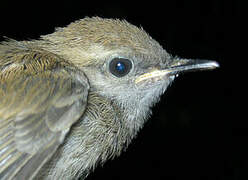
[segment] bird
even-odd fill
[[[190,71],[215,69],[220,66],[217,62],[212,60],[190,59],[175,57],[171,55],[141,27],[131,24],[125,20],[96,17],[86,17],[71,23],[65,27],[56,28],[52,34],[41,35],[39,39],[18,41],[7,38],[0,43],[0,179],[6,180],[15,179],[85,179],[99,164],[103,164],[108,160],[118,156],[125,150],[151,115],[151,109],[159,100],[161,96],[180,73]]]

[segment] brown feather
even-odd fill
[[[7,43],[0,45],[0,141],[0,179],[10,179],[16,176],[19,178],[27,179],[31,178],[35,175],[45,162],[47,162],[61,143],[73,123],[77,121],[84,111],[86,104],[89,85],[86,78],[83,73],[72,64],[52,53],[39,49],[30,48],[25,42],[21,43],[15,41],[11,41]]]

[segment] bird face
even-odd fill
[[[133,49],[126,49],[119,49],[103,58],[102,63],[97,66],[91,66],[83,67],[84,71],[89,79],[91,86],[92,91],[95,91],[102,96],[106,97],[110,99],[121,107],[128,112],[136,117],[146,117],[149,112],[150,107],[159,100],[159,96],[163,93],[174,78],[174,75],[159,74],[160,70],[166,66],[164,63],[170,61],[168,54],[164,51],[161,50],[162,53],[155,56],[151,53],[152,54],[142,54],[141,51],[138,55]],[[143,123],[144,119],[145,118],[141,118]],[[129,119],[134,119],[130,117]]]
[[[217,66],[216,62],[208,61],[197,61],[175,58],[171,56],[160,46],[158,42],[153,39],[142,29],[130,24],[125,21],[96,18],[85,18],[85,19],[77,21],[64,28],[57,29],[55,33],[43,37],[43,39],[51,41],[54,45],[49,50],[53,51],[76,64],[86,75],[89,81],[91,90],[104,97],[111,100],[122,109],[128,122],[136,127],[140,128],[150,112],[150,107],[159,100],[159,96],[163,93],[178,73],[185,70],[212,68]]]
[[[163,93],[174,78],[174,75],[159,74],[158,72],[165,66],[165,62],[171,61],[168,59],[169,55],[165,51],[161,50],[161,54],[154,55],[152,54],[142,54],[142,52],[138,53],[132,48],[121,48],[114,50],[110,53],[105,52],[106,56],[102,57],[98,64],[83,66],[82,68],[89,80],[91,91],[93,91],[100,95],[109,99],[120,107],[126,117],[127,124],[136,128],[141,128],[150,111],[150,107],[159,100],[159,96]]]

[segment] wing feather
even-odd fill
[[[53,54],[50,53],[37,51],[25,52],[22,51],[9,57],[13,58],[8,60],[5,56],[2,65],[0,55],[0,179],[33,179],[40,169],[52,156],[56,150],[63,141],[70,128],[80,117],[84,112],[87,102],[88,91],[89,87],[87,79],[81,71],[74,66]],[[19,60],[13,61],[16,58],[20,58]]]

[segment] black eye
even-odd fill
[[[130,71],[132,67],[132,62],[130,60],[122,58],[114,58],[109,64],[109,69],[111,73],[117,77],[122,77],[128,74]]]

